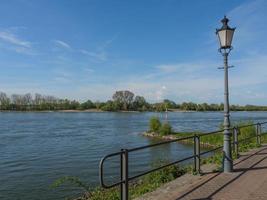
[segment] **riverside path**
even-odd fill
[[[267,200],[267,144],[261,146],[261,148],[252,150],[241,155],[234,163],[234,172],[230,173],[219,173],[207,172],[200,176],[188,175],[169,183],[155,191],[138,199],[141,200],[203,200],[211,200]]]

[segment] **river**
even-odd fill
[[[9,200],[42,200],[63,199],[70,196],[76,195],[81,191],[70,185],[66,185],[57,189],[53,189],[49,186],[57,179],[64,176],[76,176],[93,187],[98,186],[98,164],[101,157],[108,153],[120,150],[122,148],[130,148],[153,143],[155,140],[145,137],[140,134],[148,129],[148,121],[151,116],[158,116],[164,121],[166,117],[165,114],[148,112],[142,113],[86,113],[82,112],[78,113],[71,113],[49,112],[45,113],[31,112],[0,112],[0,184],[0,199]],[[168,160],[186,157],[192,153],[192,146],[180,144],[176,143],[142,151],[131,155],[130,171],[132,175],[150,168],[152,164],[161,159]],[[176,131],[212,131],[217,129],[223,118],[223,113],[219,112],[172,112],[168,114],[168,120]],[[241,121],[254,120],[254,122],[267,120],[267,112],[231,112],[231,121]],[[116,173],[118,170],[117,160],[109,160],[107,164],[107,171],[106,176],[109,182],[117,178]]]

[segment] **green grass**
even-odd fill
[[[133,198],[140,196],[148,192],[154,191],[155,189],[159,187],[165,183],[169,182],[179,177],[184,174],[192,171],[191,167],[187,166],[182,168],[177,165],[172,165],[174,166],[167,167],[163,169],[149,174],[144,176],[144,177],[135,181],[130,184],[130,188],[129,193],[130,197]],[[79,197],[79,200],[119,200],[120,198],[119,187],[116,187],[111,189],[107,189],[95,188],[94,190],[90,191],[86,191],[85,195],[81,197]],[[166,162],[162,161],[161,160],[161,165]],[[159,166],[157,163],[154,167]],[[55,185],[59,186],[58,184]]]

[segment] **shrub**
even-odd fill
[[[150,131],[155,132],[157,133],[159,130],[161,126],[161,124],[160,120],[156,117],[152,117],[150,120],[149,127],[150,125]]]
[[[160,132],[159,130],[160,134],[161,135],[170,135],[172,132],[172,128],[170,124],[166,122],[167,123],[162,124],[160,128]]]

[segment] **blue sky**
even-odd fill
[[[267,1],[261,0],[246,1],[234,0],[208,0],[204,1],[190,0],[138,0],[134,1],[116,0],[112,1],[94,0],[2,0],[0,9],[0,90],[9,94],[14,93],[38,93],[54,95],[63,98],[77,99],[82,101],[87,99],[98,100],[108,100],[116,90],[130,90],[139,95],[143,95],[148,101],[155,102],[167,98],[180,102],[186,101],[218,103],[223,101],[223,71],[216,69],[222,65],[222,57],[218,52],[218,43],[215,33],[215,29],[221,26],[220,20],[226,14],[230,19],[230,26],[237,27],[233,42],[234,48],[229,58],[229,64],[236,66],[230,70],[230,102],[236,104],[267,104],[267,8]]]

